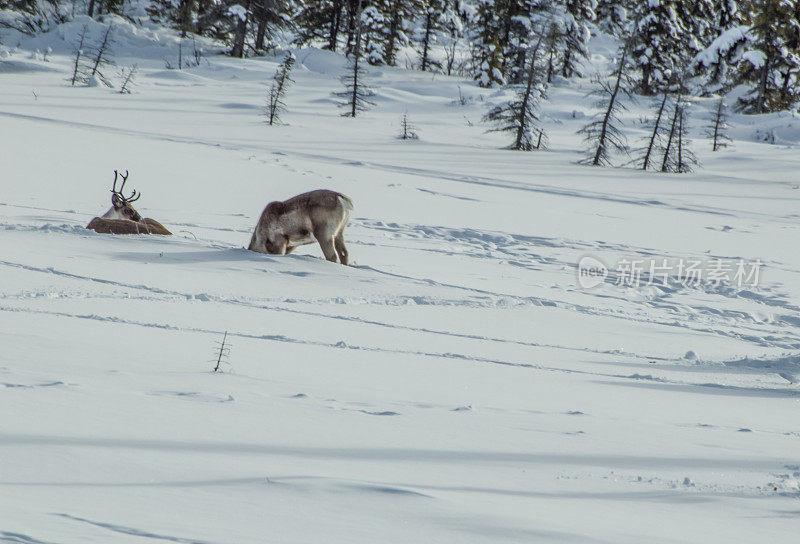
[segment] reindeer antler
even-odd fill
[[[114,170],[115,176],[112,188],[112,193],[118,195],[121,200],[126,203],[129,203],[137,200],[141,197],[141,193],[137,193],[134,189],[131,196],[126,198],[122,193],[125,184],[130,173],[126,170],[124,175],[119,174],[118,170]],[[116,184],[118,177],[122,177],[122,182],[121,187],[119,191],[116,190]]]

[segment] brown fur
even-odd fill
[[[136,221],[125,219],[112,219],[96,217],[85,228],[101,233],[122,235],[131,234],[147,234],[170,235],[173,234],[155,220],[149,218],[145,218],[140,221]]]
[[[297,246],[318,242],[327,260],[343,264],[347,266],[349,258],[344,242],[343,233],[353,206],[352,201],[343,194],[328,190],[316,190],[293,197],[283,202],[271,202],[265,208],[254,231],[248,249],[262,253],[283,255],[291,253]]]
[[[169,235],[173,234],[157,221],[150,218],[143,218],[121,194],[112,189],[112,207],[101,217],[95,217],[85,228],[101,233],[112,234],[148,234]]]

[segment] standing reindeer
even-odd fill
[[[283,202],[270,202],[262,213],[253,233],[248,249],[257,252],[281,255],[290,254],[297,246],[318,242],[327,260],[333,262],[339,262],[344,265],[348,265],[348,253],[344,243],[343,232],[353,208],[353,202],[343,194],[328,190],[316,190],[293,197]]]
[[[123,195],[123,190],[129,174],[127,170],[123,176],[114,170],[115,177],[112,188],[112,207],[101,217],[95,217],[85,228],[101,233],[114,234],[150,234],[169,235],[173,234],[157,221],[149,218],[143,218],[133,207],[131,203],[139,199],[142,195],[134,190],[128,198]],[[118,177],[122,177],[122,183],[119,191],[115,190]]]

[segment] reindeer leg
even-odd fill
[[[337,262],[337,255],[332,234],[326,229],[319,229],[314,231],[314,235],[320,246],[327,260],[333,262]]]
[[[343,230],[340,230],[334,238],[334,245],[339,257],[339,262],[343,265],[348,266],[348,252],[345,246],[343,235]]]

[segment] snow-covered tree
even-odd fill
[[[552,78],[556,69],[557,65],[560,46],[564,42],[566,35],[566,29],[564,26],[564,21],[562,17],[552,17],[545,26],[544,35],[544,43],[546,47],[547,60],[546,71],[546,80],[548,84],[552,82]]]
[[[749,0],[711,0],[712,9],[712,13],[715,29],[718,32],[732,27],[741,24],[746,14],[745,14],[738,4],[749,5]]]
[[[421,11],[421,6],[419,0],[376,0],[380,3],[383,4],[387,22],[385,29],[383,60],[387,65],[395,65],[397,51],[399,47],[408,45],[410,41],[407,34],[412,17]]]
[[[800,3],[796,0],[753,0],[753,14],[751,26],[749,30],[750,42],[739,63],[739,82],[752,85],[752,90],[744,97],[740,98],[740,107],[747,113],[764,113],[792,108],[800,98]]]
[[[346,30],[345,0],[304,0],[300,5],[294,20],[297,28],[297,42],[303,46],[316,40],[321,40],[323,48],[336,51],[338,47],[340,37]]]
[[[231,56],[240,58],[244,57],[246,36],[249,25],[251,21],[251,5],[254,0],[241,0],[242,4],[235,4],[229,7],[228,14],[233,18],[235,28],[231,52]]]
[[[693,51],[698,48],[700,43],[692,33],[692,24],[687,19],[687,13],[681,8],[682,0],[647,0],[634,4],[631,16],[632,23],[627,31],[632,38],[631,62],[640,72],[639,92],[646,95],[651,95],[661,90],[665,90],[682,71],[684,64],[688,57],[694,56]]]
[[[375,104],[368,99],[375,94],[366,84],[365,79],[366,74],[363,65],[364,60],[362,50],[362,29],[359,23],[355,29],[355,36],[352,51],[348,56],[347,72],[340,78],[346,89],[332,94],[344,100],[338,105],[346,110],[341,116],[356,117],[358,113],[367,110],[369,106]],[[359,14],[355,20],[361,20]]]
[[[598,88],[592,94],[598,97],[597,106],[602,109],[598,117],[580,130],[578,134],[583,134],[588,145],[589,156],[580,163],[596,166],[607,166],[611,164],[611,151],[627,153],[627,145],[625,136],[619,127],[619,112],[627,109],[622,102],[623,96],[631,96],[629,78],[627,73],[628,67],[629,44],[625,44],[622,48],[611,82],[599,78],[597,82]]]
[[[736,67],[749,43],[748,26],[734,26],[724,31],[693,59],[688,70],[699,77],[704,92],[709,94],[726,90],[734,84]]]
[[[208,36],[231,44],[231,56],[242,57],[250,53],[258,53],[274,46],[270,38],[275,30],[286,28],[292,25],[292,18],[296,11],[296,0],[150,0],[147,11],[153,21],[166,23],[181,31],[182,38],[191,33]]]
[[[525,61],[531,46],[530,39],[532,32],[532,24],[531,15],[536,11],[535,0],[498,0],[495,4],[497,22],[496,35],[496,42],[502,49],[501,68],[505,81],[514,84],[519,84],[525,80]]]
[[[549,75],[547,79],[548,83],[565,49],[566,8],[563,0],[504,0],[499,4],[502,31],[500,35],[500,43],[503,49],[503,59],[502,68],[506,81],[516,84],[525,82],[527,72],[525,68],[526,59],[532,47],[539,41],[539,37],[545,36],[538,56],[549,59],[548,68]]]
[[[508,149],[528,151],[541,148],[546,136],[540,122],[539,107],[541,100],[545,98],[546,88],[544,84],[542,70],[537,64],[537,54],[541,46],[541,40],[532,48],[528,57],[524,84],[519,86],[514,99],[505,104],[494,107],[484,117],[484,121],[492,123],[497,126],[489,131],[508,132],[513,134],[514,140]]]
[[[420,0],[362,0],[363,6],[360,19],[361,29],[361,46],[364,57],[371,64],[375,65],[379,64],[396,65],[398,48],[408,45],[410,41],[409,35],[414,17],[418,15],[420,10]],[[352,41],[349,37],[347,52],[352,52]]]
[[[292,17],[296,10],[293,0],[254,0],[251,6],[253,14],[252,16],[255,24],[255,31],[253,47],[256,52],[268,50],[274,47],[273,34],[276,30],[287,28],[292,26]]]
[[[198,19],[202,11],[208,11],[213,0],[150,0],[149,4],[146,8],[147,13],[154,22],[165,22],[177,29],[181,31],[181,37],[185,37],[189,33],[198,32]]]
[[[95,15],[115,13],[116,14],[122,14],[126,0],[89,0],[87,4],[87,13],[90,17],[94,17]],[[55,4],[57,3],[51,0],[50,4]]]
[[[473,42],[473,57],[476,68],[474,78],[480,87],[491,87],[497,85],[503,85],[505,81],[503,70],[503,52],[500,39],[500,24],[499,13],[496,7],[496,0],[477,0],[477,8],[473,16],[476,36]]]
[[[0,0],[0,11],[5,10],[11,10],[31,14],[35,14],[42,0]]]
[[[598,26],[602,31],[615,36],[622,36],[628,21],[629,13],[632,3],[637,0],[597,0],[597,4],[594,9],[596,16],[596,22]]]
[[[415,36],[416,48],[420,57],[419,67],[421,71],[429,71],[433,69],[442,69],[442,63],[432,55],[432,47],[443,38],[453,35],[454,27],[458,19],[458,14],[452,10],[453,3],[447,0],[421,0],[421,12],[419,24],[414,34]]]
[[[739,9],[738,0],[703,0],[695,3],[694,18],[697,32],[702,34],[702,48],[689,65],[689,72],[698,77],[704,93],[711,94],[729,89],[733,83],[734,70],[748,42],[748,27],[743,25],[745,13]]]
[[[365,7],[361,14],[361,47],[365,59],[372,65],[379,65],[384,63],[384,54],[386,26],[388,22],[381,11],[375,5],[370,5]]]
[[[596,0],[566,0],[563,25],[564,29],[564,50],[561,65],[561,75],[568,78],[576,74],[580,76],[578,68],[578,63],[581,59],[588,58],[589,52],[589,41],[591,37],[591,32],[588,24],[596,19],[595,9],[597,4]]]

